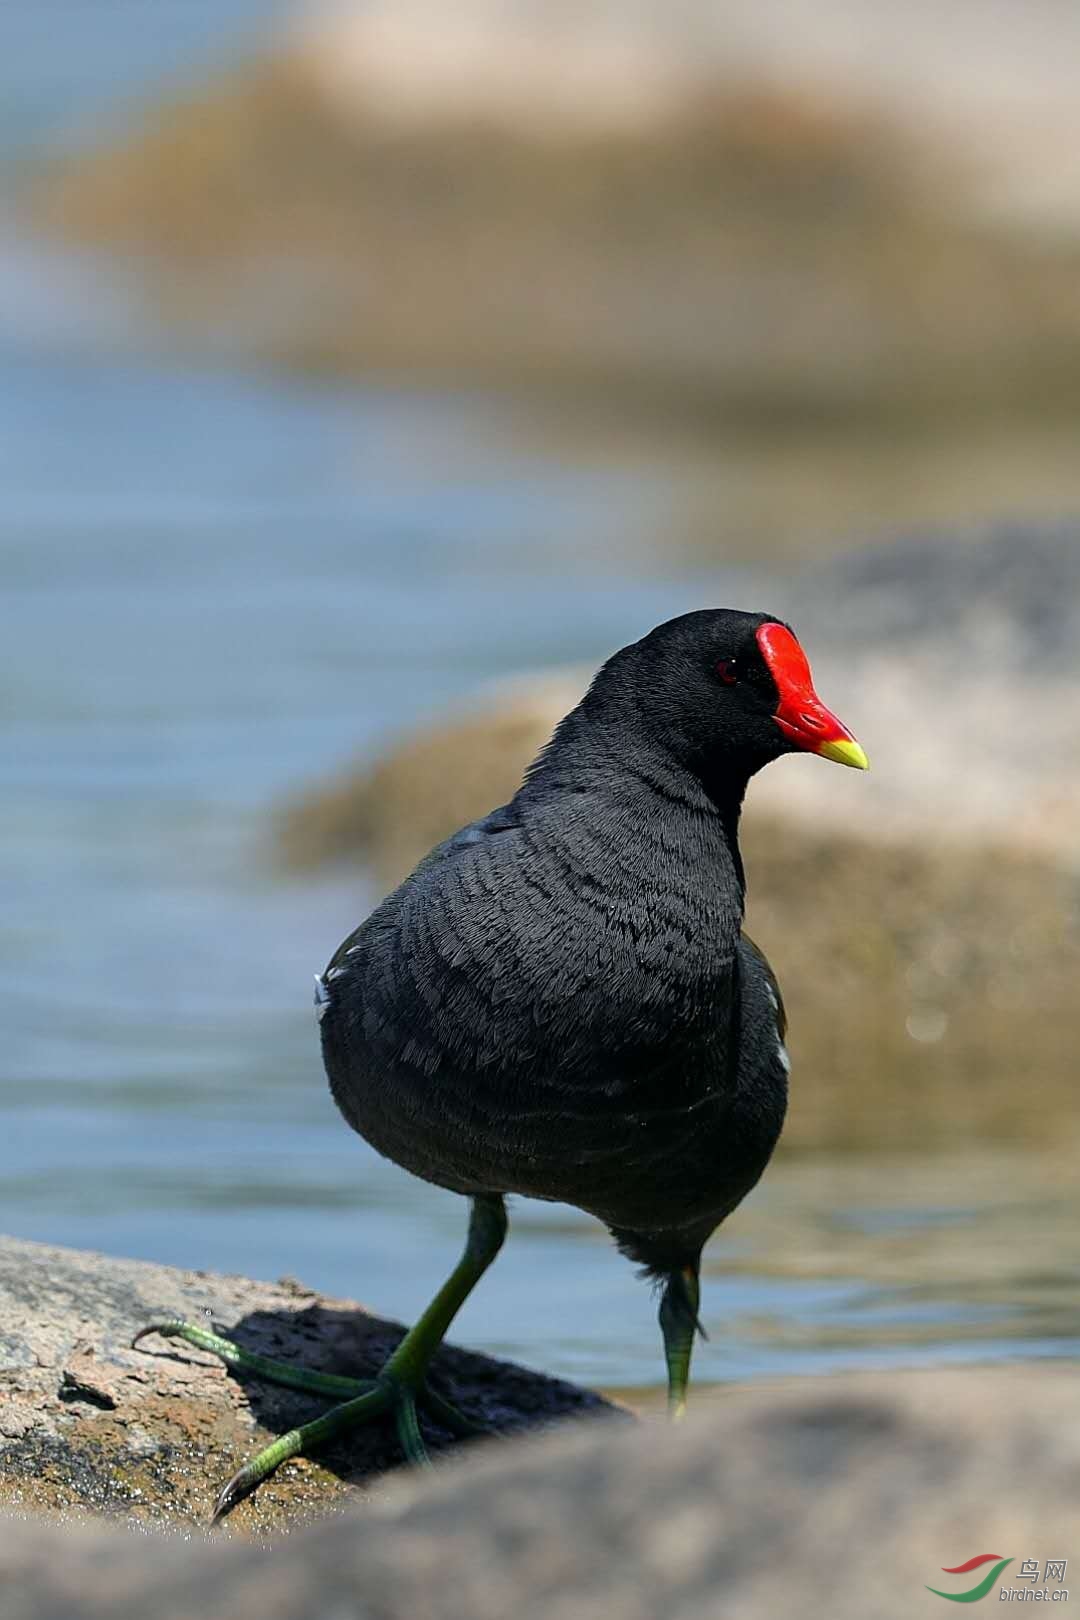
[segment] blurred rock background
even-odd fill
[[[151,259],[154,291],[171,314],[262,354],[339,371],[377,366],[441,377],[479,376],[531,391],[568,390],[626,409],[734,418],[743,426],[887,420],[906,429],[958,411],[1023,417],[1032,408],[1066,411],[1077,402],[1080,319],[1070,191],[1059,158],[1075,131],[1071,78],[1058,64],[1070,41],[1046,25],[1039,79],[1028,83],[1011,52],[1021,32],[1029,56],[1039,49],[1005,9],[988,23],[983,7],[955,6],[953,54],[935,8],[899,20],[884,7],[661,6],[480,1],[447,14],[424,0],[315,13],[266,56],[149,114],[140,129],[79,163],[41,198],[45,219],[76,237]],[[1075,24],[1053,8],[1066,37]]]
[[[0,236],[0,362],[19,410],[0,429],[9,505],[0,540],[17,607],[0,672],[11,700],[4,833],[14,861],[0,956],[18,1167],[0,1179],[0,1220],[20,1233],[186,1264],[281,1269],[407,1317],[455,1248],[457,1206],[405,1181],[348,1138],[325,1102],[306,1004],[308,973],[433,840],[512,793],[524,766],[606,653],[675,611],[723,600],[792,617],[811,651],[821,690],[869,749],[868,780],[789,759],[754,785],[746,823],[752,929],[777,966],[790,1004],[795,1081],[785,1158],[711,1251],[718,1349],[703,1351],[704,1377],[971,1355],[1075,1354],[1077,1009],[1080,773],[1080,268],[1076,18],[1065,6],[816,4],[525,3],[165,6],[151,23],[101,0],[50,32],[30,4],[7,8],[10,139]],[[530,1285],[469,1306],[465,1339],[616,1387],[656,1377],[650,1315],[586,1222],[537,1208],[520,1211]],[[560,1329],[552,1299],[590,1301]]]

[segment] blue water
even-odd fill
[[[221,70],[224,64],[257,46],[298,8],[293,0],[99,0],[5,0],[0,7],[0,132],[3,160],[55,151],[76,141],[100,138],[138,117],[143,107],[193,76]]]
[[[728,595],[726,577],[668,570],[654,541],[669,505],[650,471],[528,445],[491,401],[391,388],[331,387],[140,356],[138,322],[108,271],[38,255],[0,227],[0,1029],[0,1228],[25,1236],[194,1266],[300,1278],[407,1319],[426,1301],[457,1256],[464,1207],[378,1159],[337,1117],[321,1074],[310,979],[372,900],[362,872],[290,880],[273,862],[269,814],[283,796],[506,671],[592,661],[668,614]],[[956,1358],[1075,1353],[1076,1199],[1071,1176],[1046,1177],[1019,1158],[1001,1167],[781,1163],[709,1250],[699,1374],[714,1378]],[[11,3],[0,18],[0,103],[7,150],[35,153],[105,127],[169,77],[243,39],[280,8],[241,0],[82,0]],[[653,1301],[598,1228],[572,1210],[520,1204],[509,1249],[454,1329],[461,1340],[610,1387],[661,1379]]]

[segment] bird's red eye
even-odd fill
[[[716,666],[716,672],[722,682],[728,685],[736,684],[738,677],[738,669],[735,660],[726,660],[719,660]]]

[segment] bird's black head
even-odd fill
[[[743,781],[779,755],[803,749],[840,762],[866,769],[866,756],[849,732],[815,695],[807,658],[790,627],[774,616],[726,609],[695,611],[664,623],[608,661],[596,678],[589,698],[632,720],[640,741],[660,750],[707,784]]]

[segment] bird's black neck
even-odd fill
[[[741,920],[745,890],[745,876],[738,838],[740,814],[750,774],[720,762],[706,773],[690,770],[616,711],[590,713],[588,699],[561,722],[553,737],[529,771],[517,800],[524,809],[541,801],[597,792],[645,825],[661,818],[677,817],[692,824],[696,832],[681,847],[700,860],[712,856],[737,889],[737,911]]]

